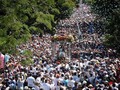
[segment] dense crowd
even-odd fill
[[[33,35],[30,41],[17,47],[18,50],[21,54],[16,56],[17,55],[10,55],[10,59],[9,60],[6,64],[5,71],[1,76],[0,80],[1,82],[0,86],[0,90],[120,90],[120,58],[117,57],[116,52],[115,50],[105,48],[103,44],[102,45],[102,40],[101,38],[103,34],[98,30],[94,29],[94,26],[92,18],[94,18],[90,13],[89,9],[90,8],[85,5],[81,5],[80,7],[82,7],[84,12],[83,11],[83,16],[80,16],[81,11],[80,13],[81,8],[76,11],[71,17],[70,19],[61,20],[59,24],[58,25],[56,34],[63,35],[67,35],[71,34],[74,36],[75,40],[74,42],[71,42],[71,48],[70,46],[71,54],[71,60],[65,60],[65,62],[58,62],[56,63],[57,60],[54,55],[56,55],[61,47],[59,42],[54,43],[54,44],[55,46],[52,45],[53,43],[51,40],[51,36],[48,34],[43,35],[43,37],[41,37],[37,35]],[[28,57],[23,55],[23,54],[26,50],[30,50],[33,54],[32,55],[32,59],[34,63],[28,66],[23,66],[18,62],[24,60]],[[87,19],[90,15],[90,21],[88,20],[84,22],[82,22],[81,17]],[[63,43],[62,49],[68,49],[67,44],[66,42],[64,45]],[[76,18],[74,17],[79,17],[80,21],[78,19],[76,24]],[[55,47],[56,52],[53,49],[53,47]],[[86,16],[87,13],[87,17],[82,17]],[[69,50],[65,52],[67,53]],[[65,57],[67,58],[67,54]],[[54,54],[52,53],[55,52]]]

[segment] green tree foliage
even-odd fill
[[[75,0],[55,0],[56,4],[55,2],[56,7],[56,9],[57,7],[60,12],[60,14],[56,15],[55,19],[58,20],[68,18],[72,12],[73,8],[74,8],[77,1]]]
[[[4,53],[12,53],[16,51],[16,45],[18,45],[28,40],[31,36],[31,34],[42,34],[47,32],[48,33],[52,33],[55,31],[54,28],[57,23],[54,22],[58,22],[61,19],[63,19],[69,16],[72,11],[73,8],[76,2],[77,1],[69,0],[0,0],[0,51]]]
[[[20,19],[17,14],[18,14],[18,10],[17,12],[18,6],[16,4],[15,0],[1,0],[0,3],[0,51],[5,52],[11,53],[15,51],[17,49],[15,49],[17,44],[21,44],[19,43],[26,41],[30,36],[28,25],[27,25],[22,21],[18,19]]]
[[[22,66],[27,66],[33,64],[35,62],[30,58],[28,58],[24,60],[20,60],[22,61],[20,62]]]
[[[106,27],[105,30],[106,34],[105,38],[106,37],[105,41],[105,45],[109,47],[114,48],[120,53],[120,1],[118,0],[93,0],[92,5],[93,8],[92,8],[94,12],[98,14],[101,18],[104,18],[104,22]]]
[[[91,5],[94,1],[95,0],[83,0],[83,4],[84,3]]]

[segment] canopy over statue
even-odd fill
[[[74,38],[72,34],[68,34],[70,35],[55,35],[51,37],[51,39],[53,42],[56,41],[62,41],[73,42],[74,40]]]
[[[51,37],[51,40],[53,44],[53,55],[54,57],[56,53],[57,55],[57,62],[59,60],[61,62],[65,61],[67,57],[68,59],[69,57],[69,62],[71,58],[71,44],[74,40],[74,38],[72,34],[66,35],[56,35],[55,33],[55,35]],[[59,45],[56,49],[55,44],[59,44]],[[67,47],[66,46],[65,48],[66,44],[68,44]]]

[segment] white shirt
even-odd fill
[[[34,88],[36,90],[40,90],[40,87],[35,85]]]
[[[60,90],[60,86],[55,86],[55,90]]]
[[[68,80],[68,87],[74,87],[74,85],[75,81],[73,80]]]
[[[33,87],[34,86],[35,78],[31,76],[27,78],[28,86]]]
[[[70,68],[69,64],[66,64],[65,68],[67,69],[71,69]]]
[[[62,65],[60,64],[55,68],[58,68],[59,71]]]
[[[43,89],[44,90],[50,90],[50,87],[48,83],[42,83],[41,86]]]
[[[33,67],[32,70],[34,73],[35,76],[37,71],[36,68],[37,67]]]
[[[49,84],[51,90],[55,90],[55,88],[54,84]]]
[[[54,78],[53,82],[56,87],[57,85],[58,80],[59,82],[59,78]]]
[[[60,77],[59,80],[61,82],[63,82],[64,78],[65,77]]]
[[[37,77],[36,80],[37,81],[41,83],[41,77]]]

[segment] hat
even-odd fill
[[[0,87],[4,86],[2,85],[4,84],[0,84]]]
[[[107,79],[105,82],[104,80],[104,83],[108,83]]]
[[[8,87],[4,90],[9,90],[11,88],[9,87]]]
[[[32,90],[35,90],[35,88],[32,88]]]
[[[25,85],[24,90],[29,90],[28,86],[26,86]]]
[[[20,87],[20,90],[24,90],[24,88],[22,87]]]
[[[96,57],[96,59],[100,59],[100,57]]]
[[[87,84],[87,82],[85,81],[83,81],[83,84]]]
[[[103,71],[104,75],[105,74],[109,73],[107,71]]]
[[[108,74],[104,76],[106,77],[106,78],[110,76]]]
[[[105,85],[104,84],[100,84],[100,87],[104,87]]]
[[[80,81],[78,84],[78,86],[81,86],[82,85]]]
[[[93,88],[93,85],[91,84],[88,85],[89,88]]]
[[[105,59],[109,59],[109,57],[105,57],[107,58],[103,58]]]
[[[33,83],[38,86],[40,85],[40,82],[38,80]]]

